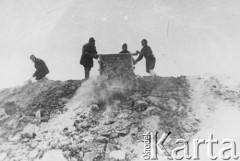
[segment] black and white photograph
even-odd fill
[[[234,0],[0,0],[0,161],[146,161],[156,160],[160,161],[177,160],[189,161],[194,160],[207,161],[240,160],[240,0]]]

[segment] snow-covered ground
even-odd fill
[[[215,77],[211,76],[209,77],[201,78],[197,81],[196,78],[190,79],[190,81],[194,91],[193,100],[193,110],[195,111],[196,117],[200,119],[201,123],[200,130],[192,139],[201,139],[208,140],[212,133],[214,140],[218,140],[218,143],[213,144],[213,155],[218,157],[217,160],[223,160],[219,154],[220,149],[224,147],[229,147],[230,144],[223,144],[224,139],[232,139],[236,144],[237,149],[235,154],[240,155],[239,146],[240,148],[240,140],[239,135],[240,131],[240,127],[239,123],[240,119],[239,97],[238,95],[238,99],[225,98],[224,97],[226,90],[231,90],[239,94],[239,88],[240,80],[238,76],[230,77],[232,76],[219,76]],[[211,160],[209,155],[208,144],[201,144],[199,150],[199,158],[204,161]],[[215,95],[212,91],[218,90],[222,92],[223,97]],[[193,155],[193,142],[191,142],[190,147],[190,155]],[[214,89],[213,85],[221,89]],[[229,155],[228,151],[225,155]],[[234,160],[232,157],[230,160]]]
[[[239,94],[236,100],[235,96],[233,97],[225,97],[223,96],[227,94],[226,90],[234,91],[236,95],[240,93],[239,92],[240,78],[238,75],[232,76],[228,76],[224,75],[218,76],[209,75],[204,77],[199,76],[198,78],[194,77],[188,77],[191,83],[191,87],[193,91],[192,103],[193,111],[194,115],[193,116],[201,121],[200,128],[196,135],[194,135],[190,141],[189,148],[190,152],[188,153],[192,156],[194,156],[194,149],[196,149],[193,139],[204,139],[205,141],[209,140],[209,139],[212,134],[214,140],[218,140],[218,143],[213,144],[212,155],[209,155],[208,144],[201,144],[199,147],[199,160],[206,161],[213,160],[209,157],[213,155],[218,157],[217,160],[223,160],[219,153],[222,148],[227,148],[231,147],[230,143],[223,144],[224,139],[229,139],[233,140],[236,144],[236,156],[240,156],[240,140],[239,136],[240,132],[240,101]],[[222,91],[223,97],[217,97],[211,91],[212,86],[216,86],[217,90]],[[168,160],[165,156],[159,155],[159,160]],[[231,153],[229,151],[224,154],[227,156],[231,156]],[[232,157],[228,160],[237,160]],[[184,158],[181,160],[190,160],[185,158]],[[234,151],[234,147],[232,145],[232,150]]]
[[[127,102],[116,102],[101,110],[91,107],[98,100],[108,99],[109,93],[102,86],[101,82],[105,82],[103,78],[94,78],[84,82],[78,90],[74,97],[69,100],[62,112],[53,113],[50,120],[46,123],[38,124],[37,119],[31,120],[26,114],[25,118],[21,117],[22,121],[29,120],[31,123],[29,127],[34,129],[38,136],[34,139],[22,139],[18,137],[24,125],[20,121],[19,115],[29,102],[40,99],[40,102],[44,97],[44,90],[46,95],[53,94],[52,96],[62,100],[57,94],[64,90],[68,91],[73,84],[69,86],[62,82],[48,81],[42,83],[35,83],[9,90],[1,91],[2,106],[9,101],[13,101],[23,109],[18,111],[15,115],[4,117],[4,109],[1,113],[1,120],[2,125],[6,125],[11,132],[15,130],[11,127],[16,125],[17,129],[17,133],[9,132],[10,136],[3,136],[10,142],[6,142],[0,146],[0,157],[7,159],[8,157],[22,160],[27,158],[34,161],[37,157],[40,161],[46,160],[53,155],[59,154],[58,158],[64,160],[63,156],[68,157],[71,155],[90,159],[96,155],[98,150],[102,148],[103,135],[111,138],[118,131],[127,127],[128,130],[121,133],[125,135],[108,144],[107,149],[104,150],[107,157],[118,154],[127,155],[131,160],[138,161],[143,160],[142,155],[144,146],[141,141],[142,133],[147,131],[162,130],[163,127],[171,131],[173,136],[166,144],[169,151],[174,148],[171,139],[181,139],[177,137],[182,137],[190,142],[189,147],[190,155],[194,154],[194,139],[203,139],[208,140],[212,133],[214,139],[220,140],[218,144],[213,144],[213,154],[219,157],[219,150],[227,147],[231,144],[222,144],[223,139],[232,139],[236,144],[236,155],[240,154],[239,148],[240,146],[239,131],[240,112],[239,108],[240,102],[238,89],[239,85],[236,77],[222,76],[202,76],[197,77],[187,77],[190,87],[184,82],[185,78],[154,78],[148,77],[144,78],[138,77],[138,94],[130,95],[131,99],[140,99],[139,104],[150,99],[155,103],[160,103],[159,109],[149,104],[147,110],[141,112],[137,112],[130,108]],[[155,98],[147,98],[139,93],[152,91],[156,95],[177,99],[181,105],[188,104],[183,111],[187,112],[187,116],[181,114],[182,109],[180,108],[176,111],[172,105],[176,105],[172,100],[167,101],[167,106],[163,107],[163,102],[158,102]],[[205,161],[210,160],[208,155],[207,144],[201,144],[199,147],[199,159]],[[69,154],[66,148],[74,151],[75,146],[79,144],[85,148],[80,151],[76,150],[74,154]],[[158,155],[159,160],[167,160],[164,156]],[[90,124],[90,129],[81,131],[81,128],[88,127]],[[24,100],[23,97],[29,95],[33,96]],[[113,129],[113,134],[109,133],[107,129]],[[138,141],[132,139],[134,133]],[[80,132],[75,130],[79,125]],[[188,98],[185,94],[189,94],[190,100]],[[114,151],[119,148],[120,152]],[[108,122],[113,122],[110,124],[105,124]],[[87,143],[81,143],[82,140]],[[87,148],[91,152],[86,151]],[[229,155],[228,151],[225,155]],[[152,88],[156,85],[157,88]],[[3,127],[4,131],[7,128]],[[42,154],[45,157],[41,158]],[[6,118],[8,122],[4,121]],[[132,126],[133,123],[137,125]],[[180,131],[177,132],[178,127]],[[79,139],[73,140],[77,137]],[[223,160],[219,158],[216,160]]]

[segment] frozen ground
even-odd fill
[[[131,90],[123,94],[113,92],[116,87],[115,81],[109,82],[103,77],[95,78],[83,83],[79,81],[72,81],[64,82],[47,80],[43,82],[39,83],[28,84],[24,86],[11,89],[5,89],[0,92],[1,98],[1,131],[0,160],[8,161],[19,160],[48,161],[54,155],[56,160],[101,160],[116,160],[117,157],[122,157],[126,160],[138,161],[142,160],[143,147],[142,138],[142,134],[151,131],[159,130],[161,132],[172,131],[171,137],[166,140],[166,147],[169,151],[176,147],[174,143],[175,139],[183,138],[190,141],[190,155],[193,154],[193,139],[208,139],[211,133],[215,139],[220,141],[218,145],[214,145],[214,154],[218,156],[218,150],[227,146],[220,143],[227,138],[236,141],[237,154],[240,154],[237,146],[240,146],[239,131],[239,107],[240,103],[237,80],[229,77],[217,77],[206,76],[204,77],[179,77],[175,78],[171,77],[140,77],[136,78]],[[210,160],[207,154],[207,145],[200,145],[200,160]],[[42,114],[42,119],[37,113],[41,108]],[[166,160],[163,156],[159,155],[159,160]]]

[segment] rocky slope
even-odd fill
[[[83,82],[79,81],[68,81],[64,82],[47,80],[26,85],[12,89],[5,89],[0,92],[0,125],[1,131],[0,160],[9,161],[51,161],[55,160],[70,161],[113,161],[115,160],[138,161],[142,160],[143,146],[143,134],[154,131],[165,132],[171,132],[170,137],[166,141],[166,147],[169,151],[175,147],[174,141],[179,138],[183,138],[190,140],[199,130],[201,123],[204,118],[198,110],[203,110],[204,114],[214,109],[211,103],[212,99],[218,99],[236,102],[239,98],[238,93],[227,89],[219,83],[217,79],[212,78],[204,80],[203,78],[169,77],[128,77],[121,79],[109,79],[109,77],[100,76]]]

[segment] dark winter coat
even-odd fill
[[[34,74],[33,73],[33,77],[36,77],[36,80],[38,80],[46,76],[49,72],[49,70],[44,61],[38,58],[36,58],[36,60],[34,62],[36,70]]]
[[[146,60],[146,72],[149,73],[151,69],[152,70],[153,70],[155,66],[156,60],[154,56],[150,47],[148,46],[144,46],[141,50],[141,52],[139,56],[136,60],[136,62],[140,61],[144,56]]]
[[[95,58],[96,60],[97,56],[96,46],[90,46],[90,44],[88,43],[84,45],[82,49],[82,55],[80,60],[80,64],[84,66],[85,67],[91,67],[89,68],[93,67],[93,58]]]

